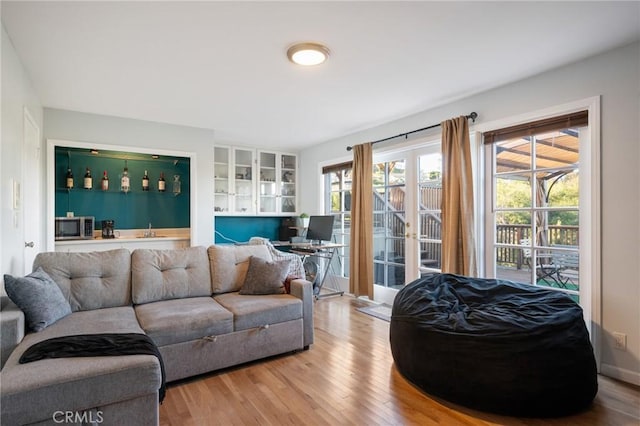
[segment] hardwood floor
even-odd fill
[[[617,426],[640,425],[640,388],[599,376],[599,392],[591,409],[580,414],[556,419],[527,419],[500,416],[471,410],[430,397],[411,385],[395,370],[388,342],[389,323],[354,310],[367,304],[349,296],[323,298],[315,303],[315,341],[310,350],[272,358],[179,382],[169,384],[166,398],[160,409],[160,425],[442,425],[608,425]]]

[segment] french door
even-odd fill
[[[440,270],[441,234],[441,213],[440,209],[441,191],[441,167],[442,163],[439,142],[418,148],[375,155],[373,169],[374,279],[374,301],[391,304],[397,292],[406,284],[420,277],[424,272]]]

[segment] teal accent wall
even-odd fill
[[[250,238],[256,236],[266,238],[276,242],[279,238],[279,228],[283,218],[281,217],[246,217],[224,216],[217,216],[215,219],[215,243],[230,243],[231,241],[226,240],[219,235],[218,232],[228,239],[241,243],[248,242]]]
[[[95,156],[86,149],[55,147],[55,216],[65,216],[69,210],[76,216],[94,216],[96,220],[96,230],[101,228],[101,220],[114,219],[116,229],[138,229],[147,228],[150,222],[154,228],[190,228],[190,158],[161,156],[153,160],[150,154],[143,154],[114,151],[101,151]],[[126,158],[131,189],[127,194],[120,191],[120,182]],[[90,168],[93,179],[93,190],[83,189],[83,180],[86,167]],[[74,188],[70,190],[65,189],[66,173],[70,165],[74,178]],[[181,192],[177,197],[173,193],[173,177],[180,174]],[[157,191],[157,182],[161,172],[165,172],[166,192]],[[150,191],[142,191],[142,177],[146,169],[150,179]],[[101,180],[105,169],[109,178],[109,191],[101,191]]]

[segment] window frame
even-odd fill
[[[345,210],[346,206],[346,193],[351,194],[351,185],[346,189],[342,186],[336,191],[333,191],[332,184],[332,174],[340,173],[343,179],[339,180],[343,186],[346,181],[345,174],[352,169],[351,162],[346,162],[328,166],[322,167],[322,181],[324,185],[323,196],[324,206],[323,208],[324,214],[335,216],[333,236],[334,241],[339,244],[344,244],[344,246],[337,249],[332,266],[332,272],[342,278],[348,279],[350,234],[347,230],[351,227],[346,225],[348,216],[350,225],[351,210]],[[341,209],[338,211],[332,211],[332,195],[336,192],[340,193],[340,201]]]
[[[587,98],[489,122],[475,124],[472,129],[478,135],[491,130],[584,110],[588,110],[589,124],[584,139],[581,138],[580,152],[589,156],[580,164],[580,194],[582,207],[580,211],[581,235],[580,260],[582,273],[590,275],[590,288],[581,293],[581,304],[584,310],[584,319],[590,334],[598,369],[600,370],[602,330],[602,258],[601,231],[602,227],[601,214],[601,140],[600,136],[601,116],[601,96]],[[495,264],[495,253],[486,247],[492,246],[493,241],[488,241],[493,232],[491,228],[493,223],[489,215],[493,213],[491,201],[494,197],[491,180],[492,164],[492,155],[487,155],[490,145],[480,144],[479,149],[479,166],[477,170],[477,179],[480,195],[477,212],[479,230],[477,246],[479,257],[484,262],[479,262],[479,276],[493,277],[487,265]]]

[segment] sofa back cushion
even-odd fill
[[[272,261],[272,257],[266,245],[244,245],[240,246],[226,245],[213,245],[208,248],[208,253],[211,271],[213,293],[218,294],[232,292],[240,290],[244,282],[249,265],[249,260],[252,255],[267,261]]]
[[[156,250],[152,249],[135,249],[131,255],[132,269],[132,296],[134,304],[141,304],[164,300],[189,297],[212,296],[210,271],[206,247],[190,247],[182,249]]]
[[[39,253],[35,258],[33,267],[35,271],[39,266],[57,283],[66,299],[68,300],[73,312],[131,305],[131,263],[130,252],[125,249],[115,249],[117,250],[75,253],[69,252],[53,252]]]

